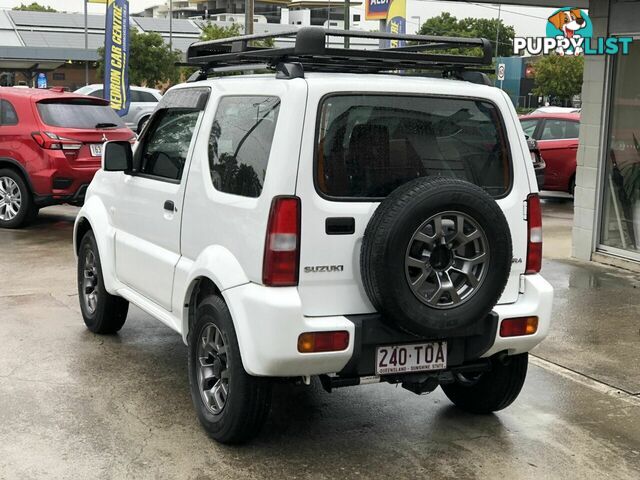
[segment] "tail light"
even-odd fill
[[[516,336],[531,335],[537,333],[538,323],[538,316],[531,316],[529,317],[509,318],[502,320],[500,327],[500,337],[511,337]]]
[[[54,133],[44,131],[44,132],[37,131],[31,133],[32,137],[41,148],[47,149],[58,150],[77,151],[82,147],[83,143],[78,141],[58,136]]]
[[[540,201],[538,194],[530,194],[527,198],[527,215],[528,233],[527,256],[525,274],[532,274],[540,272],[542,261],[542,219]]]
[[[275,197],[272,203],[268,222],[265,246],[263,268],[263,283],[268,286],[293,286],[298,285],[300,230],[300,199],[296,197]]]
[[[327,332],[308,332],[300,334],[298,338],[298,351],[301,353],[327,352],[334,351],[341,351],[346,350],[349,344],[349,333],[346,331],[329,331]]]

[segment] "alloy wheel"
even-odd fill
[[[481,286],[487,274],[489,257],[489,247],[486,235],[477,222],[467,214],[456,211],[446,211],[434,215],[421,224],[411,237],[405,256],[405,274],[412,292],[421,302],[433,308],[444,309],[456,307],[468,301]]]
[[[97,310],[98,296],[98,277],[97,264],[94,252],[90,250],[86,252],[83,270],[84,273],[82,290],[83,294],[83,299],[85,306],[90,314],[92,314]]]
[[[22,203],[22,196],[18,185],[15,180],[6,176],[0,177],[0,220],[9,221],[15,218],[19,213]]]
[[[229,367],[227,351],[227,343],[220,329],[212,323],[208,323],[202,330],[200,335],[197,352],[197,374],[198,386],[203,403],[212,414],[217,415],[221,413],[226,405],[229,393]]]

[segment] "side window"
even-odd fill
[[[574,138],[578,138],[579,132],[579,124],[576,122],[557,119],[547,119],[540,139],[543,140],[553,140]]]
[[[212,182],[216,189],[223,192],[254,198],[261,194],[280,106],[280,98],[265,96],[232,96],[221,98],[213,123],[209,142],[209,159]]]
[[[533,138],[533,135],[536,128],[538,124],[538,120],[532,119],[528,119],[530,120],[521,120],[521,125],[525,134],[530,138]]]
[[[0,100],[0,125],[18,125],[18,117],[16,112],[13,106],[9,101],[5,100]]]
[[[103,98],[103,89],[99,89],[89,93],[89,96],[91,96],[99,98]]]
[[[146,103],[157,103],[158,99],[152,94],[148,92],[144,91],[139,91],[137,92],[138,96],[136,101]]]
[[[189,108],[171,108],[158,111],[154,116],[149,128],[145,133],[144,142],[140,147],[137,160],[140,165],[139,172],[145,174],[172,180],[180,180],[182,175],[187,155],[200,110]]]

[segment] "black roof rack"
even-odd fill
[[[217,40],[196,42],[189,47],[187,53],[187,65],[200,66],[200,71],[193,75],[188,81],[200,80],[217,71],[245,70],[265,67],[275,69],[279,78],[294,78],[304,76],[305,71],[368,73],[377,73],[401,70],[422,71],[439,71],[444,75],[482,83],[488,83],[486,76],[477,73],[492,71],[485,68],[492,63],[492,47],[487,39],[398,34],[327,29],[316,27],[305,27],[297,30],[268,34],[246,35]],[[380,40],[405,41],[408,45],[395,48],[357,49],[349,48],[334,48],[327,44],[327,37],[342,37]],[[295,36],[295,43],[290,47],[270,48],[256,45],[256,41]],[[436,52],[445,49],[468,49],[479,48],[480,55],[462,55]]]

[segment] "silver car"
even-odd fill
[[[142,128],[151,115],[162,96],[161,92],[155,89],[135,86],[130,86],[131,101],[129,111],[123,118],[127,127],[136,132],[140,132]],[[75,93],[93,96],[103,98],[103,84],[92,84],[79,88]]]

